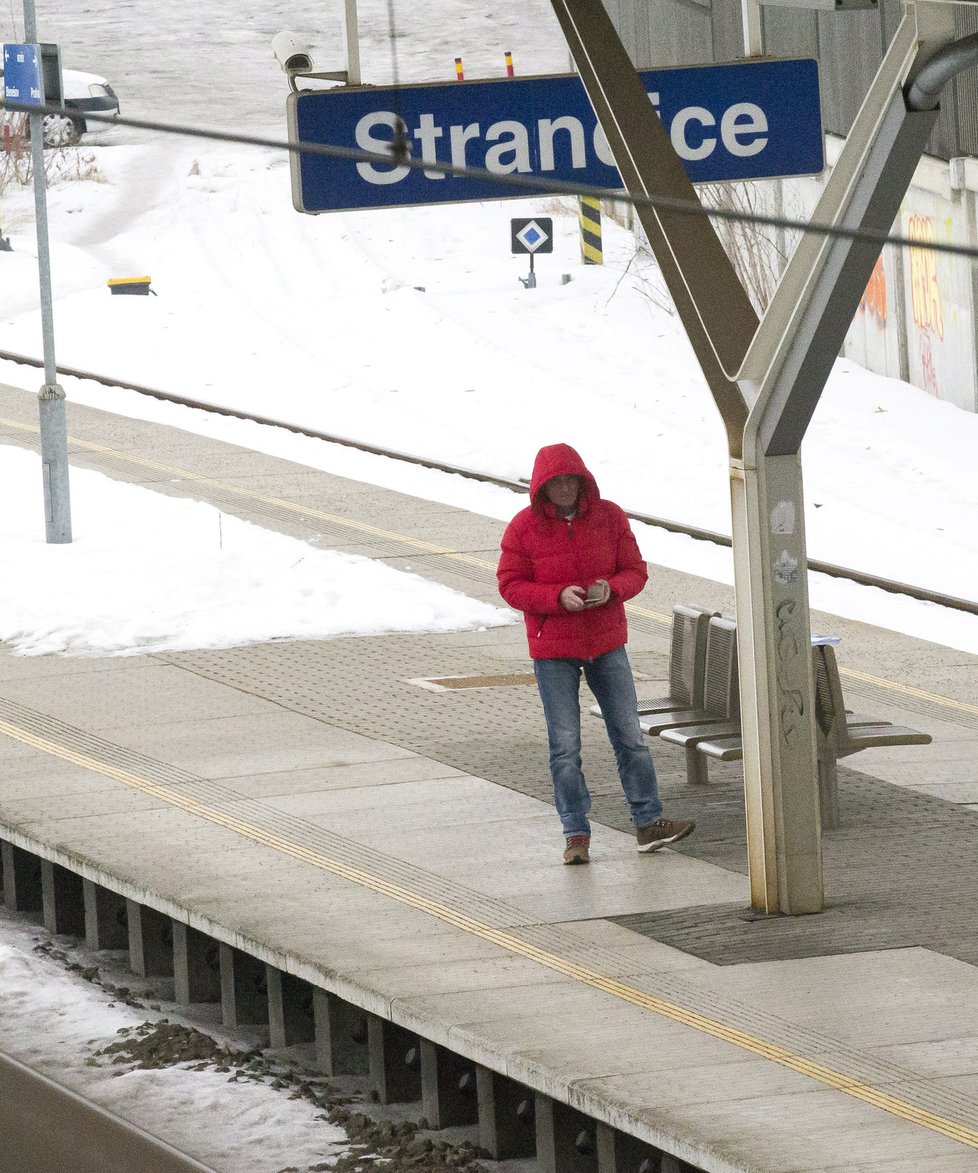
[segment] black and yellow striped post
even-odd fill
[[[581,255],[583,264],[603,264],[600,200],[594,198],[581,196],[579,200],[579,216],[581,240]]]

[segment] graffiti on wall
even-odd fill
[[[944,314],[937,269],[937,255],[932,249],[910,247],[910,285],[913,319],[920,332],[920,350],[921,368],[925,389],[937,393],[938,381],[933,352],[933,340],[935,336],[942,341],[944,337]],[[913,215],[909,218],[908,235],[910,239],[931,242],[936,239],[933,223],[929,217]]]
[[[944,322],[942,301],[936,266],[937,255],[933,250],[911,247],[909,251],[911,272],[910,278],[913,315],[915,323],[922,329],[935,333],[943,340],[944,334]],[[908,235],[910,239],[933,242],[936,238],[931,218],[913,215],[909,219]]]
[[[885,327],[887,320],[887,298],[886,281],[882,257],[877,259],[869,281],[860,301],[860,310],[874,318],[880,327]]]

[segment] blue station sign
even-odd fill
[[[516,175],[611,188],[622,186],[611,152],[577,74],[386,88],[346,87],[295,93],[288,97],[289,137],[293,143],[321,144],[388,154],[399,133],[413,160],[488,170],[500,180],[449,175],[431,168],[410,168],[392,157],[392,162],[360,161],[300,153],[292,154],[293,201],[297,210],[308,213],[525,197],[532,193],[505,183],[506,175]],[[640,72],[641,80],[694,184],[820,173],[824,160],[817,63],[811,59],[760,61]]]
[[[42,105],[44,101],[40,57],[38,44],[3,44],[3,67],[4,99],[24,105]]]

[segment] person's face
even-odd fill
[[[572,474],[562,474],[549,479],[543,486],[543,490],[548,499],[553,503],[559,512],[571,511],[576,505],[580,487],[580,477]]]

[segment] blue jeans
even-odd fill
[[[565,836],[590,834],[587,816],[591,803],[581,764],[581,717],[579,689],[582,672],[601,709],[616,760],[620,781],[631,810],[632,823],[636,826],[645,826],[658,818],[662,811],[653,761],[639,724],[635,687],[626,651],[624,646],[591,660],[569,659],[538,659],[534,661],[534,670],[547,722],[551,771],[556,806]]]

